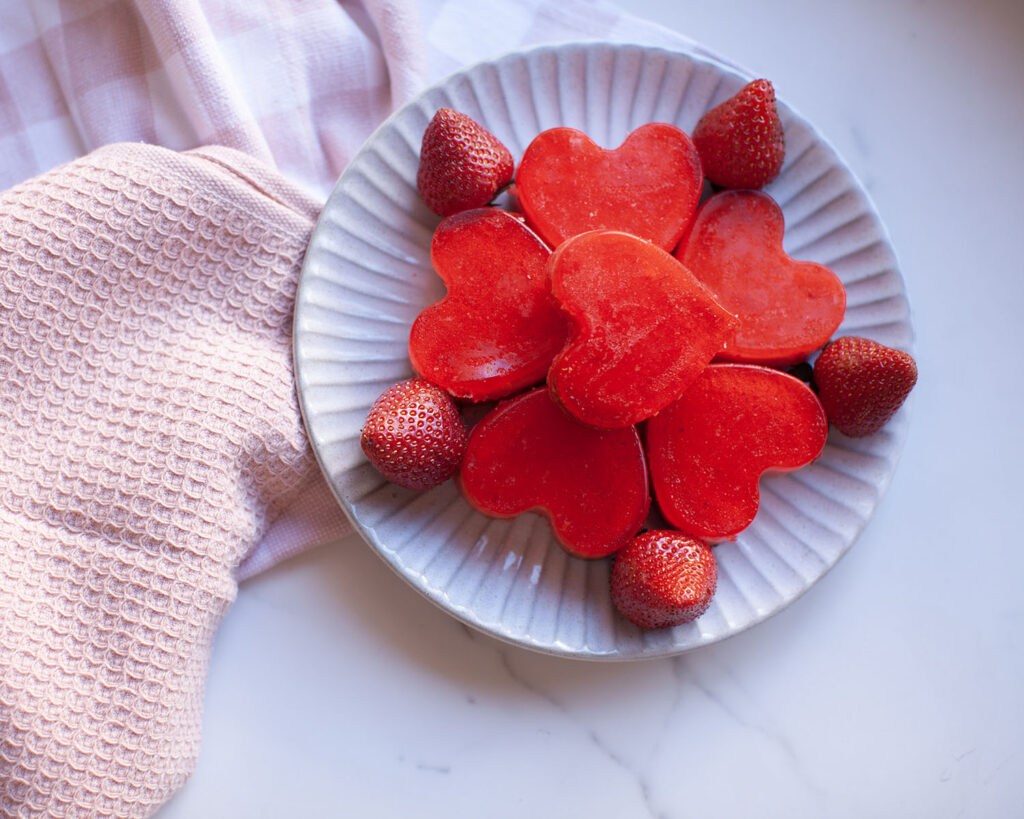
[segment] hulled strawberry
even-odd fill
[[[781,170],[785,154],[784,133],[777,109],[773,84],[765,79],[758,79],[747,84],[736,94],[709,111],[699,121],[692,132],[692,139],[699,153],[705,174],[714,185],[724,188],[761,188],[775,179]]]
[[[425,204],[438,215],[447,216],[460,211],[485,206],[493,200],[498,190],[510,182],[514,171],[514,162],[510,152],[494,135],[466,115],[448,108],[442,108],[437,111],[424,132],[417,175],[417,188]]]
[[[717,563],[712,550],[706,543],[677,531],[665,530],[652,530],[636,536],[616,553],[611,573],[611,595],[614,605],[627,619],[643,629],[664,628],[683,624],[699,617],[709,607],[717,586]]]
[[[458,469],[466,449],[467,433],[464,423],[452,398],[438,387],[422,379],[411,379],[392,386],[376,400],[368,415],[361,432],[361,446],[368,459],[388,481],[409,489],[424,490],[432,488],[451,478]]]
[[[875,433],[887,423],[905,401],[917,381],[917,367],[912,355],[869,339],[853,336],[844,336],[828,344],[814,363],[814,380],[829,422],[847,436],[862,437]]]

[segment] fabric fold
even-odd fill
[[[302,426],[292,376],[291,347],[294,292],[315,209],[301,192],[249,157],[221,148],[185,154],[137,143],[111,145],[0,194],[0,543],[0,716],[0,806],[4,816],[140,816],[157,806],[187,778],[198,752],[203,687],[213,634],[235,595],[237,567],[299,494],[320,478]]]

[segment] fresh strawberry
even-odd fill
[[[706,543],[677,531],[665,530],[652,530],[636,536],[616,553],[611,573],[611,594],[614,605],[628,619],[641,628],[654,629],[679,625],[695,619],[705,612],[710,604],[717,586],[717,564],[712,550]]]
[[[411,379],[392,386],[377,399],[369,412],[361,433],[361,447],[372,464],[391,482],[410,489],[425,490],[439,485],[450,478],[457,470],[465,452],[467,437],[465,425],[452,398],[438,387],[422,379]]]
[[[498,190],[510,182],[514,171],[514,162],[510,152],[496,137],[468,116],[447,108],[442,108],[437,111],[424,132],[417,176],[417,188],[425,204],[438,215],[446,216],[461,211],[484,206],[493,200]]]
[[[861,437],[873,434],[886,424],[904,402],[917,380],[917,369],[915,361],[909,354],[865,338],[846,335],[827,345],[814,364],[814,380],[829,421],[844,434],[851,437]]]
[[[785,153],[783,128],[777,110],[773,84],[765,79],[759,79],[749,83],[736,94],[709,111],[700,119],[692,133],[692,139],[698,150],[705,174],[712,183],[721,188],[760,188],[774,180],[781,170]]]

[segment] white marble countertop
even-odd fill
[[[599,665],[555,658],[508,646],[461,625],[413,591],[355,536],[295,559],[244,585],[217,638],[207,690],[202,753],[193,779],[162,812],[161,819],[352,816],[619,817],[1007,817],[1024,815],[1024,551],[1016,533],[1024,452],[1020,306],[1024,301],[1024,223],[1016,197],[1024,191],[1024,5],[1018,0],[851,0],[847,2],[632,0],[628,10],[674,28],[773,80],[778,92],[832,142],[869,189],[899,254],[913,312],[920,377],[903,459],[877,513],[850,552],[811,591],[768,621],[728,640],[672,659]]]

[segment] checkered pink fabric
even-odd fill
[[[315,464],[297,412],[290,358],[292,301],[302,255],[318,208],[348,161],[386,114],[428,82],[464,64],[524,45],[563,39],[602,38],[692,47],[688,41],[589,0],[37,0],[5,4],[0,15],[0,344],[0,817],[138,817],[151,815],[188,777],[198,752],[203,687],[213,634],[243,579],[310,545],[334,539],[348,529]]]
[[[375,126],[425,80],[424,60],[414,0],[366,0],[340,3],[335,0],[278,0],[211,2],[196,0],[37,0],[4,4],[0,22],[0,190],[108,143],[138,140],[180,150],[212,143],[235,148],[278,168],[288,178],[323,198],[344,166]]]

